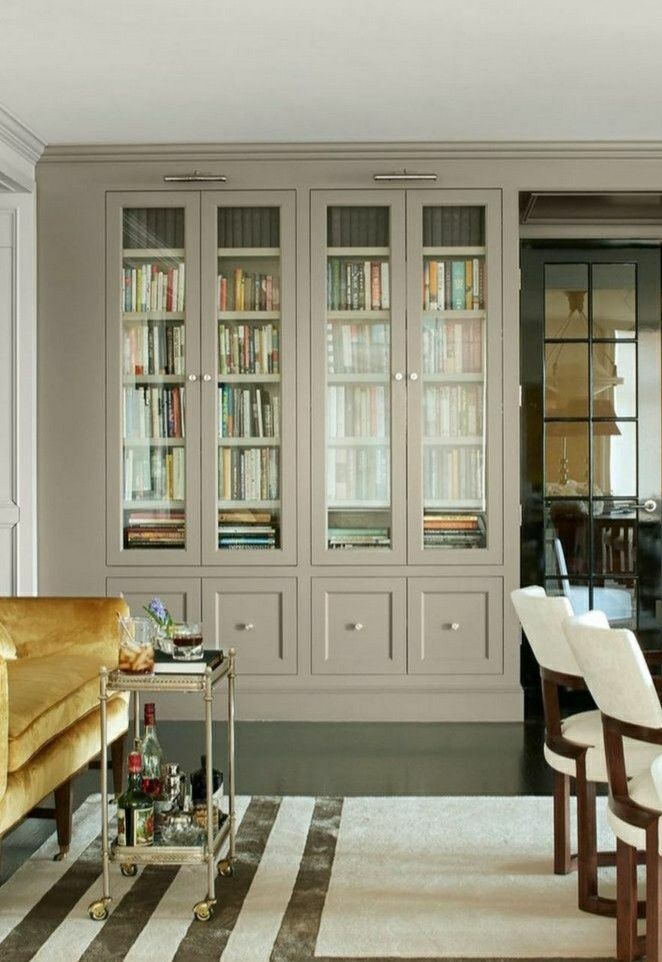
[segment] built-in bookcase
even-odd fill
[[[324,423],[323,451],[316,431],[319,456],[313,457],[314,492],[325,497],[315,519],[315,557],[328,563],[371,560],[375,563],[438,563],[454,558],[481,563],[500,558],[501,544],[501,424],[501,330],[499,272],[488,273],[488,262],[500,262],[499,207],[496,192],[413,191],[401,192],[321,192],[314,195],[312,214],[313,264],[313,338],[317,346],[317,423]]]
[[[184,560],[224,563],[291,563],[294,556],[293,478],[283,481],[283,459],[293,466],[294,424],[294,206],[291,194],[241,194],[230,192],[113,195],[108,208],[109,274],[108,329],[110,383],[109,424],[109,555],[114,562],[162,564]],[[291,438],[283,439],[283,405]]]

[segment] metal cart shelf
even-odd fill
[[[110,862],[117,862],[123,875],[135,875],[139,864],[207,864],[207,896],[193,907],[194,916],[201,921],[210,919],[215,903],[215,861],[225,840],[229,840],[227,857],[218,862],[219,875],[232,875],[235,856],[235,767],[234,762],[235,740],[234,730],[235,708],[235,650],[231,649],[216,668],[208,667],[201,673],[131,675],[102,668],[100,674],[101,763],[100,770],[102,814],[102,869],[103,891],[102,898],[91,903],[87,912],[93,920],[101,921],[107,918],[112,900],[110,889]],[[109,695],[116,692],[130,692],[133,696],[134,725],[136,738],[140,736],[140,711],[139,700],[141,692],[198,692],[202,694],[205,707],[207,810],[207,836],[200,845],[175,846],[157,843],[148,847],[122,846],[109,841],[107,705]],[[227,678],[228,814],[226,819],[214,834],[213,805],[213,736],[212,713],[215,685]]]

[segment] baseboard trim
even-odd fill
[[[259,691],[242,687],[237,696],[237,716],[238,720],[333,722],[518,722],[524,719],[524,696],[521,688],[493,690],[431,691],[322,691],[317,690]],[[199,707],[190,696],[170,694],[159,697],[159,717],[172,720],[187,720],[200,717]],[[223,720],[225,703],[220,695],[213,716],[218,720]]]

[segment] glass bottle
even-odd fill
[[[201,768],[191,774],[193,803],[206,801],[207,784],[206,771],[206,755],[201,755]],[[215,794],[222,785],[223,781],[223,775],[218,769],[212,768],[212,794]]]
[[[156,731],[155,712],[155,703],[146,703],[144,707],[144,723],[145,729],[142,744],[142,786],[144,791],[153,798],[159,798],[161,794],[163,761],[163,754]]]
[[[142,762],[140,754],[136,752],[131,752],[128,757],[128,782],[126,790],[120,795],[117,802],[118,808],[117,816],[118,824],[118,844],[124,846],[149,846],[153,844],[154,838],[154,806],[153,799],[142,789]]]

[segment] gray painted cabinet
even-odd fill
[[[49,488],[40,505],[41,590],[52,593],[122,592],[136,611],[158,594],[177,618],[202,621],[207,643],[238,650],[240,716],[257,718],[364,719],[512,719],[521,714],[515,624],[504,601],[517,579],[513,511],[504,506],[504,467],[516,478],[516,458],[504,458],[504,404],[502,194],[491,178],[436,166],[443,188],[373,185],[374,159],[224,159],[227,187],[181,184],[164,189],[163,178],[188,166],[180,154],[166,161],[45,163],[40,173],[39,348],[68,386],[66,396],[40,380],[40,471]],[[516,313],[510,311],[508,340],[513,346],[508,405],[514,411],[517,346]],[[76,459],[60,458],[76,423]]]

